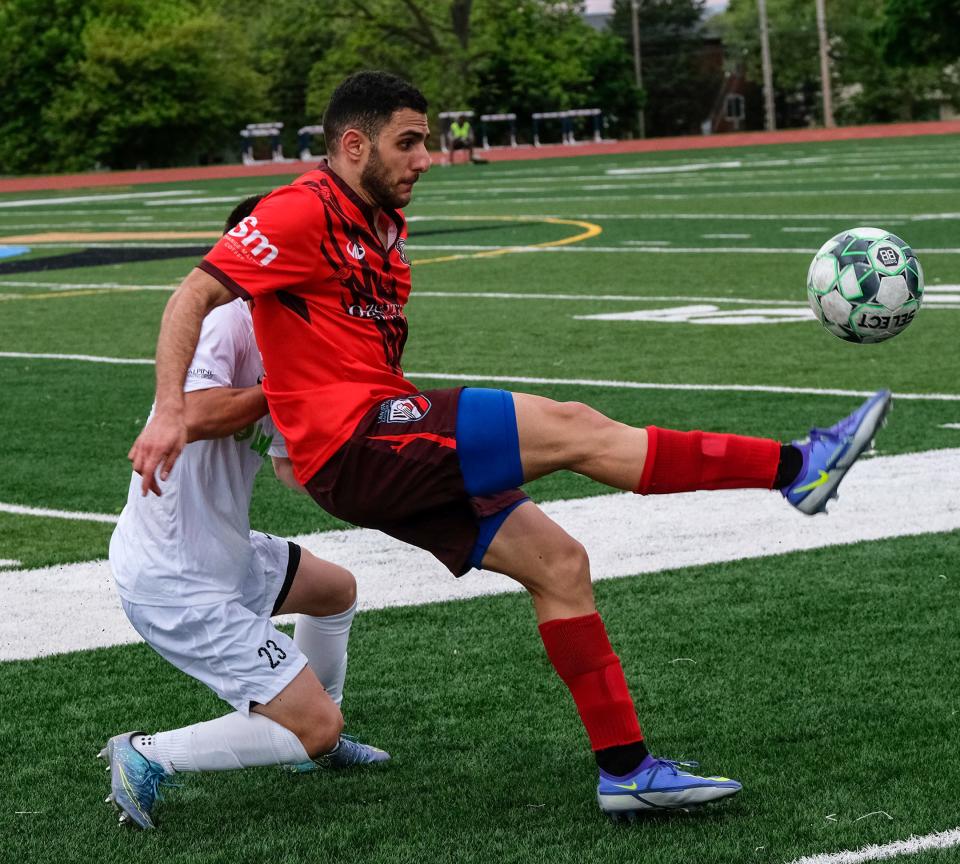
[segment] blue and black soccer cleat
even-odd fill
[[[288,770],[298,773],[305,773],[317,770],[339,770],[347,768],[381,763],[390,760],[390,754],[379,748],[362,743],[346,735],[341,735],[336,749],[331,752],[299,764],[287,766]]]
[[[597,798],[600,809],[615,821],[623,818],[633,821],[638,814],[657,811],[688,810],[735,794],[743,788],[738,781],[723,777],[704,777],[685,772],[682,768],[698,766],[696,762],[681,762],[659,759],[648,755],[633,773],[623,777],[617,777],[600,770]]]
[[[791,442],[803,455],[803,466],[797,478],[781,492],[790,504],[807,515],[825,512],[828,500],[837,497],[837,488],[847,472],[864,450],[868,448],[891,407],[892,395],[889,390],[881,390],[868,399],[857,411],[827,429],[812,428],[808,440]]]
[[[105,801],[120,811],[119,822],[123,824],[131,824],[143,829],[154,829],[155,825],[152,818],[152,811],[156,801],[161,798],[159,786],[166,785],[170,775],[157,763],[148,759],[133,747],[132,737],[143,733],[133,732],[114,736],[98,754],[98,758],[107,760],[111,777],[111,792]]]

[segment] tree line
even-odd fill
[[[608,136],[624,137],[636,134],[638,109],[643,106],[649,136],[699,132],[722,82],[724,68],[706,61],[705,46],[723,39],[728,63],[746,66],[759,81],[755,0],[732,0],[727,13],[705,21],[705,0],[640,0],[643,90],[635,86],[629,0],[615,0],[612,20],[602,32],[585,23],[581,0],[279,0],[257,7],[218,0],[1,0],[0,17],[0,174],[195,164],[237,160],[240,128],[251,122],[283,120],[289,153],[297,127],[319,122],[332,89],[345,75],[363,68],[380,68],[406,76],[424,91],[435,111],[468,108],[480,113],[516,112],[524,139],[531,112],[583,107],[602,107]],[[838,119],[847,122],[926,118],[942,100],[957,100],[957,47],[960,43],[960,4],[955,0],[828,0],[836,84],[845,94]],[[795,122],[814,122],[818,74],[813,0],[768,0],[779,107],[805,100],[808,110],[785,117]]]

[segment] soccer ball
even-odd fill
[[[859,343],[881,342],[898,334],[909,325],[919,311],[924,289],[923,270],[912,249],[900,238],[882,229],[867,227],[858,227],[840,233],[825,243],[816,254],[808,270],[807,281],[808,301],[817,318],[830,333],[844,340]]]

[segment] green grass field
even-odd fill
[[[526,597],[513,595],[362,613],[355,623],[344,708],[349,730],[393,752],[389,768],[346,775],[291,777],[272,770],[185,777],[158,810],[161,830],[147,836],[119,830],[102,800],[109,786],[94,753],[108,736],[132,727],[155,731],[214,717],[226,709],[214,696],[137,644],[0,664],[0,751],[5,755],[0,797],[0,852],[4,861],[98,861],[573,862],[780,862],[958,828],[956,789],[960,788],[957,637],[959,530],[645,574],[597,584],[598,601],[655,751],[743,780],[745,791],[728,805],[624,828],[606,823],[595,808],[593,762],[570,699],[545,658]],[[959,350],[960,238],[958,137],[948,136],[435,168],[418,185],[409,214],[414,287],[404,368],[423,387],[449,386],[455,378],[585,402],[626,423],[733,431],[789,439],[848,413],[858,398],[819,391],[869,391],[886,385],[903,395],[876,445],[881,456],[960,447]],[[0,260],[0,369],[4,377],[5,446],[0,449],[0,578],[39,592],[26,569],[104,559],[112,524],[80,517],[119,514],[130,475],[125,455],[149,411],[154,381],[150,362],[99,363],[73,356],[149,362],[164,304],[239,198],[272,187],[256,178],[0,196],[0,242],[32,250]],[[811,254],[832,234],[857,225],[880,225],[912,243],[924,266],[929,293],[915,324],[889,343],[860,347],[835,340],[801,309]],[[295,534],[344,527],[263,472],[257,481],[251,522],[270,533]],[[539,502],[589,497],[606,491],[586,478],[560,474],[529,486]],[[29,262],[93,250],[103,256],[144,254],[147,246],[180,257],[80,265],[30,270]],[[50,234],[199,232],[210,238],[71,239]],[[16,642],[28,643],[49,621],[17,621]],[[607,320],[589,316],[656,311],[660,320]],[[947,475],[937,494],[955,511],[956,478]],[[956,849],[914,855],[922,862],[960,860]],[[85,610],[56,609],[57,627]],[[829,519],[870,520],[840,507]]]

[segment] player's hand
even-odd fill
[[[158,496],[162,493],[156,476],[159,468],[159,479],[165,481],[187,442],[187,429],[183,411],[170,410],[164,411],[158,410],[136,440],[128,454],[134,471],[142,476],[142,493],[145,497],[151,490]]]

